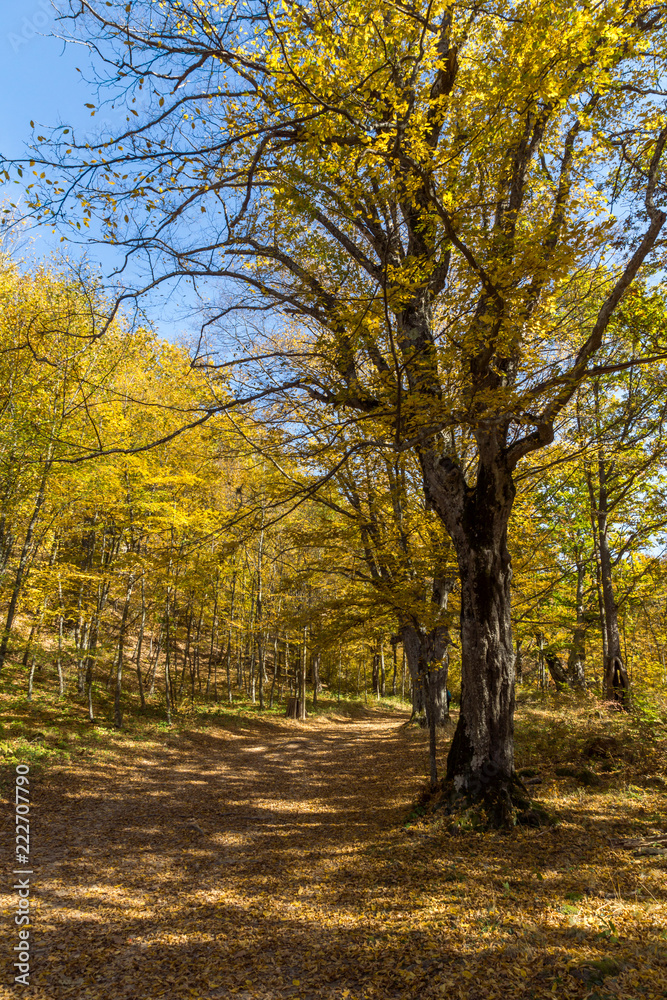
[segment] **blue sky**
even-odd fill
[[[90,112],[83,105],[90,100],[90,90],[75,67],[86,68],[87,52],[81,47],[64,46],[57,38],[44,36],[57,29],[53,12],[47,0],[23,2],[16,4],[5,3],[0,34],[0,85],[6,97],[0,122],[0,152],[7,157],[20,157],[31,134],[30,120],[43,125],[52,125],[67,120],[77,125],[89,121]]]
[[[0,31],[0,86],[6,97],[0,117],[0,156],[11,159],[23,157],[32,132],[30,122],[46,127],[66,122],[78,130],[93,130],[96,123],[84,105],[95,101],[94,89],[84,79],[91,76],[88,54],[83,46],[66,45],[51,34],[59,29],[49,0],[23,0],[13,5],[5,0]],[[62,250],[64,245],[46,229],[32,233],[29,240],[21,239],[19,247],[22,256],[43,258],[55,249]],[[156,325],[161,335],[173,339],[186,331],[186,324],[163,315]],[[12,184],[0,187],[0,198],[14,202],[22,196],[20,186]],[[81,255],[81,249],[73,246],[68,249],[69,256],[75,259]],[[97,262],[101,252],[93,250],[88,256],[91,262]],[[111,254],[103,254],[107,271],[112,263]]]

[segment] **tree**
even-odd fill
[[[665,212],[656,203],[663,190],[662,158],[667,132],[661,77],[665,68],[665,16],[662,7],[614,0],[574,11],[570,4],[528,0],[508,13],[505,3],[382,5],[370,0],[331,4],[146,3],[75,1],[71,5],[74,32],[100,54],[101,80],[127,105],[127,126],[86,145],[62,128],[33,153],[34,170],[52,183],[30,187],[32,212],[41,219],[79,228],[99,219],[105,239],[123,249],[128,261],[145,257],[151,276],[148,287],[179,277],[201,282],[208,295],[212,279],[221,282],[221,303],[206,322],[222,321],[232,309],[278,310],[299,320],[301,341],[295,346],[267,323],[265,358],[255,366],[256,392],[300,392],[342,419],[356,419],[359,445],[417,451],[426,499],[444,524],[456,549],[461,584],[462,682],[461,715],[448,760],[448,776],[457,791],[485,799],[497,822],[511,822],[521,793],[514,775],[513,736],[514,684],[507,528],[515,493],[514,470],[523,457],[553,441],[556,420],[583,382],[597,374],[595,360],[614,312],[642,268],[656,270]],[[635,365],[665,346],[637,343]],[[622,191],[622,218],[613,209]]]
[[[627,297],[617,317],[619,329],[614,354],[627,360],[627,367],[616,375],[595,379],[587,391],[579,391],[577,402],[578,432],[590,450],[585,469],[595,548],[599,560],[604,657],[604,686],[606,698],[629,705],[629,679],[622,654],[618,617],[619,604],[613,577],[618,563],[640,549],[654,545],[667,523],[664,477],[661,473],[667,446],[664,430],[667,408],[664,395],[665,375],[664,363],[637,368],[632,362],[633,340],[638,326],[647,326],[654,332],[665,328],[664,298],[660,294],[642,295],[639,291]]]

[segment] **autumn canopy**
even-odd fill
[[[422,497],[442,530],[434,562],[432,605],[442,610],[453,587],[461,594],[461,712],[448,763],[448,777],[456,791],[484,797],[499,822],[528,807],[513,772],[515,654],[512,642],[508,532],[520,462],[553,442],[567,412],[592,380],[657,362],[667,354],[663,322],[648,322],[665,252],[665,10],[639,2],[378,3],[373,0],[303,3],[75,2],[62,22],[65,33],[90,46],[100,85],[92,116],[105,119],[94,142],[62,127],[35,137],[28,173],[31,215],[68,235],[113,244],[121,258],[115,316],[166,284],[195,289],[202,316],[199,361],[211,377],[198,405],[205,419],[233,404],[237,389],[264,407],[287,407],[293,421],[319,437],[310,495],[351,457],[369,453],[395,464],[413,455]],[[601,590],[605,612],[605,681],[609,693],[628,688],[610,577],[600,542]],[[450,637],[426,614],[418,631],[417,669],[424,675],[441,662]],[[229,333],[240,325],[249,331],[241,375]],[[445,573],[445,546],[453,546],[458,583]]]

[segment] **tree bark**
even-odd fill
[[[372,692],[376,698],[379,698],[380,690],[380,661],[379,652],[375,651],[372,656],[372,675],[371,680]]]
[[[613,583],[613,564],[608,537],[609,499],[607,485],[607,466],[602,445],[599,421],[599,403],[598,384],[594,383],[594,392],[598,453],[597,469],[598,473],[597,493],[596,504],[597,537],[604,616],[604,630],[606,637],[606,645],[604,661],[604,693],[608,700],[618,702],[624,707],[629,707],[629,692],[630,684],[621,652],[620,637],[618,622],[618,609],[615,599]]]
[[[273,654],[273,673],[269,699],[269,708],[273,708],[274,695],[274,691],[279,678],[280,663],[279,662],[278,635],[277,630],[274,635]]]
[[[434,712],[434,726],[444,727],[449,716],[446,697],[448,676],[448,656],[449,634],[445,625],[438,626],[429,633],[413,624],[403,624],[400,629],[400,636],[405,656],[412,681],[413,701],[412,719],[419,721],[422,726],[430,725],[430,706],[432,701]],[[432,684],[433,694],[431,699],[430,684]],[[431,682],[427,679],[430,672]],[[439,662],[443,666],[435,667]]]
[[[306,643],[307,629],[304,625],[303,631],[301,656],[299,686],[299,716],[300,720],[305,721],[306,717],[306,674],[307,652]]]
[[[379,658],[380,680],[380,696],[384,698],[386,694],[386,676],[384,654],[384,647],[382,639],[379,640]]]
[[[318,695],[322,689],[320,679],[321,651],[314,651],[312,654],[312,674],[313,696],[313,706],[317,706]]]
[[[474,801],[483,799],[496,825],[512,825],[515,821],[513,805],[528,806],[514,769],[514,723],[515,691],[514,654],[511,626],[511,562],[507,542],[507,527],[515,494],[511,467],[501,434],[495,429],[476,431],[479,454],[475,484],[469,486],[456,462],[427,450],[420,455],[427,498],[444,522],[456,549],[461,589],[461,631],[462,665],[461,702],[459,718],[447,761],[447,779],[455,791]]]
[[[586,567],[583,559],[578,559],[577,564],[576,609],[576,621],[571,648],[568,657],[568,680],[571,687],[582,690],[586,688],[585,671],[585,660],[586,654],[585,650],[586,628],[584,613],[584,590]]]
[[[140,700],[140,705],[141,711],[145,711],[145,696],[143,684],[141,661],[146,616],[145,593],[145,582],[143,574],[141,580],[141,621],[137,645],[135,653],[136,659],[136,668]]]
[[[562,691],[568,687],[569,679],[559,657],[555,655],[545,655],[546,663],[557,690]]]
[[[51,467],[52,446],[50,446],[48,455],[27,529],[18,563],[8,608],[5,626],[0,643],[0,671],[3,666],[6,658],[10,635],[13,624],[19,597],[31,561],[33,537],[41,509],[45,499],[47,483]]]
[[[475,797],[482,796],[493,801],[498,821],[509,821],[511,809],[510,788],[514,775],[514,660],[511,631],[510,559],[504,530],[494,546],[479,545],[458,553],[461,576],[462,691],[460,716],[448,758],[447,775],[457,790]]]
[[[134,574],[130,574],[128,581],[125,600],[121,620],[119,634],[114,695],[114,726],[118,729],[122,729],[122,706],[121,702],[122,686],[123,663],[125,640],[130,604],[134,583]]]

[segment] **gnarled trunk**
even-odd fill
[[[514,653],[512,643],[510,612],[511,608],[510,593],[511,569],[505,531],[494,546],[460,547],[458,554],[461,577],[462,686],[460,716],[447,762],[447,777],[452,780],[455,788],[474,799],[481,797],[494,801],[501,820],[509,819],[511,812],[510,787],[514,778]]]
[[[447,761],[447,777],[456,792],[464,794],[469,800],[484,799],[496,823],[504,825],[514,823],[514,804],[524,808],[529,804],[514,771],[514,751],[515,663],[511,626],[511,567],[507,539],[507,527],[515,493],[511,467],[502,439],[494,430],[477,434],[480,455],[474,485],[468,485],[459,466],[447,456],[440,457],[432,452],[421,453],[421,459],[427,497],[447,528],[456,550],[461,588],[461,631],[462,665],[461,711]]]

